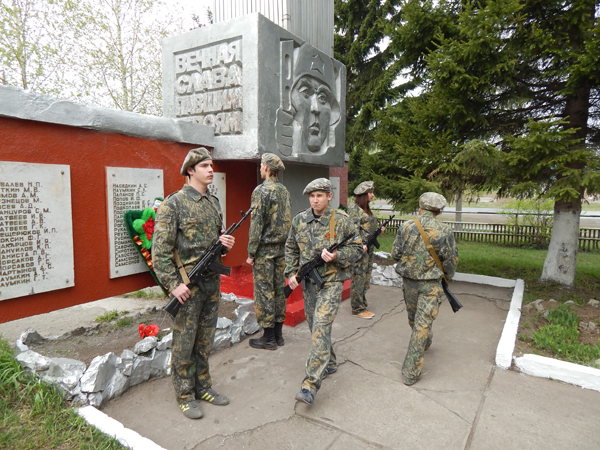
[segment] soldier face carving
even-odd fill
[[[292,104],[296,111],[294,119],[299,125],[301,129],[301,146],[306,148],[312,152],[318,152],[328,135],[331,117],[333,94],[327,85],[313,77],[307,76],[303,76],[294,85],[291,96]]]

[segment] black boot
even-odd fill
[[[258,339],[250,339],[249,343],[251,347],[259,349],[276,350],[277,346],[274,335],[274,328],[265,328],[264,333],[262,337]]]
[[[283,322],[279,323],[275,323],[274,331],[274,335],[277,346],[283,346],[284,344],[284,339],[282,334],[282,330]]]

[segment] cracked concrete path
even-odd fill
[[[273,351],[250,349],[247,340],[211,355],[210,364],[215,389],[231,397],[230,405],[222,407],[202,403],[204,418],[194,421],[185,418],[177,407],[170,378],[155,379],[133,388],[103,408],[106,414],[168,450],[217,448],[254,449],[415,449],[474,450],[597,449],[600,412],[600,393],[553,381],[530,377],[511,371],[497,370],[494,365],[495,354],[511,299],[512,290],[468,283],[452,283],[452,289],[465,307],[455,314],[445,301],[434,324],[434,341],[426,356],[421,380],[409,388],[402,383],[400,371],[410,335],[401,289],[373,285],[368,293],[369,309],[377,314],[371,321],[352,317],[349,300],[343,301],[333,327],[333,338],[340,368],[325,380],[312,406],[297,402],[293,398],[299,390],[310,345],[310,337],[306,321],[293,328],[284,327],[285,346]]]

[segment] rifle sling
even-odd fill
[[[178,269],[184,284],[189,285],[190,281],[179,256],[178,250],[175,250],[174,253],[176,264],[177,269]]]
[[[441,262],[429,240],[419,220],[415,217],[414,221],[426,245],[426,246],[432,257],[441,271],[444,279],[447,284],[447,281]]]
[[[330,243],[332,246],[335,241],[335,209],[333,209],[332,214],[332,215],[329,222],[330,226],[330,230],[329,234],[330,238]],[[324,273],[324,276],[330,275],[336,271],[332,267],[330,271]]]

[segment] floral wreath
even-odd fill
[[[150,272],[157,283],[167,296],[169,291],[159,282],[153,269],[151,250],[156,216],[156,212],[163,200],[162,198],[155,198],[153,206],[146,208],[142,211],[136,210],[129,210],[124,213],[124,217],[125,227],[137,250],[144,260]]]

